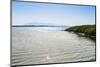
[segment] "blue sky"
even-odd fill
[[[65,25],[69,26],[78,25],[93,24],[95,24],[95,6],[83,6],[69,5],[53,4],[39,3],[23,2],[19,2],[13,1],[12,4],[12,24],[15,25],[30,24],[48,24],[61,25]]]

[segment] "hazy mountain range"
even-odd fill
[[[15,27],[69,27],[66,25],[60,24],[56,24],[44,23],[29,23],[27,24],[14,25],[11,26]]]

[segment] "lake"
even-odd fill
[[[48,28],[48,29],[43,27],[41,28],[37,27],[37,28],[35,27],[31,28],[33,27],[28,28],[30,27],[24,28],[26,27],[12,27],[12,52],[11,56],[12,55],[11,59],[12,61],[12,65],[22,65],[37,64],[54,63],[72,62],[87,61],[94,61],[95,59],[95,41],[92,40],[88,38],[80,36],[74,33],[65,31],[60,31],[63,29],[61,28],[60,27],[58,31],[57,29],[59,28]]]

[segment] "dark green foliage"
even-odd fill
[[[83,33],[88,36],[96,36],[96,26],[94,25],[82,25],[80,26],[74,26],[67,29],[64,31],[71,31],[77,33]]]

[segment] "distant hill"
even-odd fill
[[[56,25],[11,25],[14,27],[68,27],[66,26],[62,26],[58,25],[60,26]]]
[[[27,23],[29,24],[17,25],[11,25],[14,27],[68,27],[65,25],[56,24],[44,23]]]

